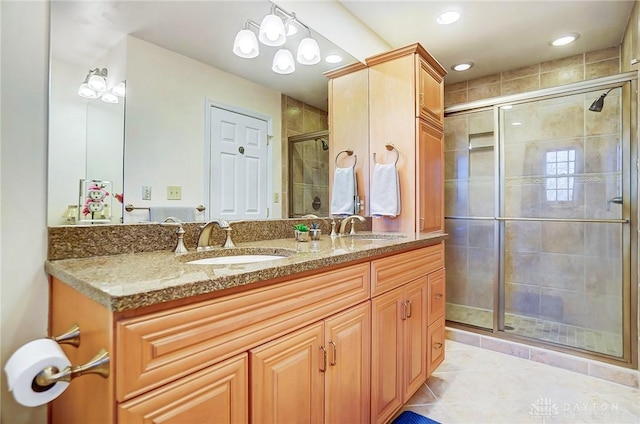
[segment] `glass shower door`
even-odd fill
[[[495,251],[496,241],[496,226],[494,218],[496,158],[493,109],[457,115],[445,118],[445,231],[450,235],[446,242],[447,294],[446,319],[452,321],[490,330],[494,328],[494,313],[496,302],[497,256]]]
[[[499,222],[503,246],[501,262],[501,289],[504,302],[504,314],[499,317],[499,329],[520,336],[619,357],[623,356],[625,292],[629,279],[629,263],[623,252],[628,252],[629,187],[628,146],[623,135],[621,88],[616,88],[608,94],[602,112],[589,111],[589,105],[602,94],[603,90],[528,102],[500,108],[499,117],[501,132],[501,194]]]

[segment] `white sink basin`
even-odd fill
[[[256,255],[237,255],[213,257],[195,260],[187,262],[188,264],[205,265],[219,265],[242,264],[266,261],[271,261],[285,258],[288,256],[274,255],[254,254]]]

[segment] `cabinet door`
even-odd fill
[[[371,396],[371,422],[380,423],[387,422],[392,416],[403,404],[402,373],[403,331],[402,311],[403,293],[404,287],[400,287],[372,299],[372,331]]]
[[[428,340],[427,377],[431,375],[432,373],[445,358],[445,316],[443,315],[433,324],[428,327]]]
[[[417,122],[419,135],[416,167],[418,171],[417,177],[416,194],[417,199],[416,226],[420,232],[429,232],[444,231],[444,137],[443,132],[424,121],[420,119]]]
[[[428,309],[428,324],[430,325],[443,315],[444,317],[446,304],[445,297],[446,292],[445,285],[445,270],[444,268],[428,275],[429,290],[428,295],[429,302]]]
[[[418,78],[419,80],[417,85],[418,91],[416,98],[417,102],[417,108],[418,116],[435,124],[442,128],[444,124],[444,90],[443,77],[437,72],[423,59],[419,57],[418,66]]]
[[[402,316],[404,317],[404,353],[403,403],[407,401],[427,379],[427,330],[428,280],[426,275],[408,283],[405,287]]]
[[[323,332],[323,324],[320,322],[286,335],[250,351],[251,389],[251,423],[324,423],[323,400],[324,393],[323,389],[324,373],[320,370],[325,368],[326,360],[322,350]]]
[[[327,350],[328,362],[325,380],[325,422],[330,423],[369,423],[370,395],[370,385],[371,327],[370,323],[371,315],[370,303],[368,302],[325,320],[325,346]]]
[[[200,423],[204,424],[223,423],[236,423],[248,421],[248,398],[247,394],[248,378],[248,355],[244,353],[224,362],[209,367],[126,402],[118,406],[118,422],[130,424],[141,423]]]

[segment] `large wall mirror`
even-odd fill
[[[81,179],[110,181],[111,207],[108,223],[131,223],[149,220],[148,206],[175,206],[194,207],[205,204],[211,193],[207,187],[212,175],[207,147],[209,118],[208,108],[212,105],[265,119],[269,141],[268,152],[267,203],[272,218],[282,218],[281,193],[287,190],[282,169],[287,167],[286,136],[283,132],[282,94],[327,111],[327,80],[322,73],[356,60],[311,29],[311,34],[317,41],[324,57],[330,53],[342,56],[344,62],[337,64],[297,65],[295,72],[287,75],[277,74],[270,69],[277,48],[260,45],[260,55],[254,59],[240,58],[232,53],[233,39],[248,19],[257,23],[271,10],[272,2],[264,1],[107,1],[102,2],[58,1],[51,3],[51,50],[48,199],[48,224],[54,226],[74,223],[69,216],[70,205],[81,203]],[[92,99],[79,96],[79,86],[95,74],[105,77],[107,87]],[[117,103],[103,101],[102,95],[120,84],[124,84],[127,93],[117,97]],[[284,47],[294,52],[307,30],[299,26],[298,35],[289,37]],[[168,199],[171,189],[179,187],[179,199]],[[207,212],[195,212],[195,219],[208,219]],[[131,204],[141,209],[123,211],[123,204]]]

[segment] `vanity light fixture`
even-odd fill
[[[237,56],[244,58],[256,58],[259,54],[259,45],[255,33],[248,28],[252,25],[259,28],[258,24],[250,20],[247,20],[242,30],[238,32],[234,40],[233,51]]]
[[[258,40],[265,46],[281,46],[286,42],[287,36],[292,36],[298,32],[298,25],[306,30],[306,35],[300,42],[297,49],[296,58],[299,63],[305,65],[313,65],[319,63],[321,59],[320,49],[318,43],[311,35],[310,28],[297,19],[295,13],[290,13],[273,3],[270,13],[264,17],[260,25],[250,20],[246,21],[243,29],[238,32],[234,40],[233,51],[237,56],[244,58],[256,58],[259,54],[259,47]],[[273,57],[272,70],[277,73],[288,74],[295,71],[295,64],[292,53],[287,48],[280,48]],[[257,40],[255,33],[250,29],[251,25],[258,29]]]
[[[125,83],[126,82],[122,81],[121,82],[115,85],[112,89],[112,93],[117,96],[120,97],[124,97],[126,93],[126,88]]]
[[[87,83],[90,88],[98,92],[106,90],[107,84],[106,80],[107,74],[107,69],[105,68],[100,69],[96,68],[89,71],[89,77]]]
[[[303,39],[301,41],[298,47],[297,54],[297,60],[300,64],[307,65],[312,65],[316,64],[320,62],[320,50],[318,44],[316,40],[312,38],[309,30],[307,30],[307,36]]]
[[[119,103],[119,99],[118,98],[112,91],[108,91],[103,94],[102,93],[101,100],[106,103],[115,104]]]
[[[88,74],[84,81],[80,86],[78,91],[78,95],[84,98],[93,99],[97,98],[98,94],[96,90],[92,89],[88,84],[89,75]]]
[[[441,13],[436,20],[438,24],[443,25],[448,25],[457,22],[461,17],[461,13],[457,11],[452,10]]]
[[[286,49],[279,49],[274,56],[273,60],[272,69],[275,72],[281,74],[289,74],[295,72],[295,64],[292,53]]]
[[[460,72],[468,70],[475,65],[474,64],[473,62],[464,62],[466,63],[462,63],[454,65],[451,68],[452,70]]]
[[[556,47],[568,45],[578,39],[581,36],[577,33],[569,33],[561,36],[549,42],[549,45]]]
[[[283,20],[278,16],[276,14],[276,5],[272,4],[271,14],[265,16],[260,24],[259,33],[259,41],[268,46],[280,46],[284,44],[286,40],[286,34]]]

